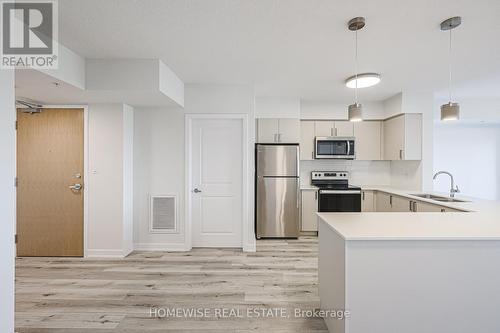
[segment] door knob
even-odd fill
[[[83,186],[80,184],[72,184],[74,185],[69,185],[69,188],[72,190],[79,191],[81,190]]]
[[[196,188],[192,191],[195,193],[201,193],[202,191],[197,188]]]

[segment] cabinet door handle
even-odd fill
[[[390,206],[392,206],[393,200],[392,194],[390,197],[389,204],[390,202]]]
[[[404,159],[403,158],[403,151],[404,150],[400,149],[399,154],[400,160]]]
[[[365,193],[363,190],[362,195],[362,199],[364,202],[365,198]]]
[[[417,202],[413,202],[413,212],[417,212]]]
[[[409,202],[409,211],[413,211],[412,204],[414,202],[410,201]]]
[[[315,191],[315,200],[318,200],[318,193],[319,192]]]
[[[315,157],[314,151],[312,151],[312,159],[316,158]]]

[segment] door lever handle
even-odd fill
[[[81,190],[83,186],[80,184],[75,184],[67,186],[72,190],[79,191]]]
[[[202,191],[197,188],[196,188],[192,191],[195,193],[201,193]]]

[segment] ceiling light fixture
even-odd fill
[[[453,17],[446,20],[441,23],[441,31],[449,31],[449,87],[449,102],[441,106],[441,120],[443,121],[458,120],[460,117],[460,107],[458,103],[452,101],[452,64],[451,60],[452,56],[452,30],[457,27],[461,24],[461,17],[457,16],[458,17]]]
[[[355,72],[354,79],[355,99],[355,103],[348,106],[348,117],[349,121],[355,122],[363,120],[363,112],[362,105],[358,101],[358,96],[357,91],[359,86],[358,63],[358,30],[362,29],[365,25],[365,17],[357,17],[352,19],[348,23],[348,29],[351,31],[355,31]]]
[[[374,73],[364,73],[360,74],[354,75],[346,79],[345,83],[346,87],[351,88],[364,88],[373,86],[377,84],[381,81],[381,77],[380,74]]]

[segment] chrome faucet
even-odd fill
[[[443,174],[449,175],[450,177],[451,182],[450,195],[451,198],[454,198],[455,194],[456,193],[460,193],[459,187],[455,185],[453,176],[450,172],[444,171],[440,171],[436,173],[435,174],[433,177],[434,181],[436,179],[438,175]]]

